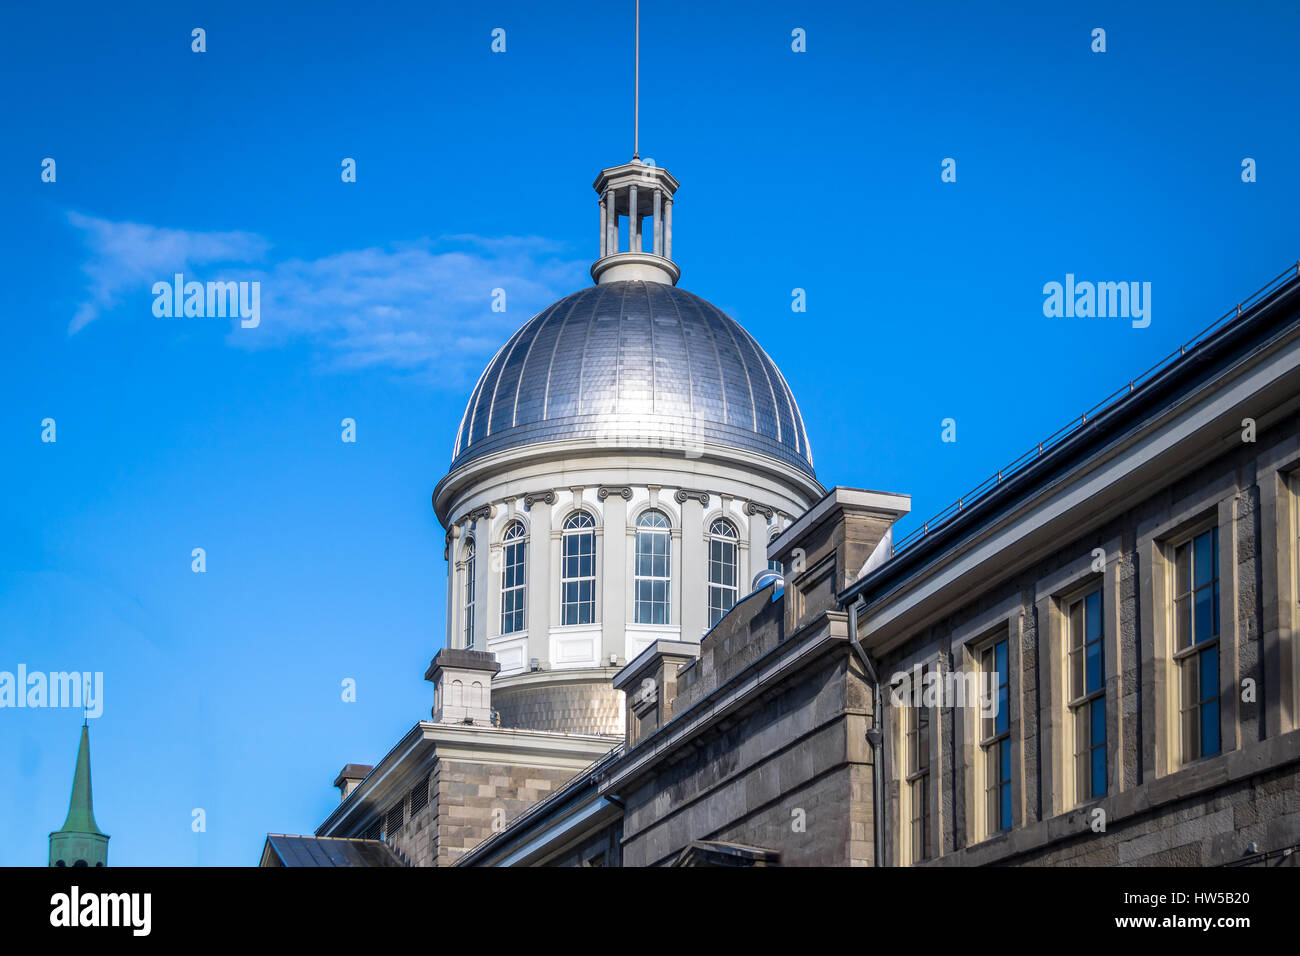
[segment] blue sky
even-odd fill
[[[97,816],[115,865],[252,865],[266,832],[311,832],[338,799],[330,783],[345,762],[375,762],[432,704],[423,669],[444,640],[442,532],[429,504],[474,378],[508,334],[551,301],[586,284],[597,240],[596,172],[631,156],[632,3],[9,5],[0,16],[0,71],[6,115],[0,165],[7,301],[0,395],[0,669],[103,671],[105,713],[91,726]],[[1300,134],[1294,121],[1295,3],[1189,4],[709,4],[659,0],[642,25],[641,151],[679,178],[673,241],[684,287],[716,303],[748,327],[785,372],[806,418],[821,481],[913,494],[911,527],[1146,368],[1300,257]],[[81,715],[67,710],[0,709],[0,865],[42,864],[66,810]],[[153,315],[151,285],[174,275],[262,282],[261,325]],[[1152,283],[1152,322],[1043,316],[1043,285],[1065,278]],[[340,442],[342,418],[357,420],[357,444]],[[357,183],[340,182],[342,158],[357,159]],[[207,30],[207,53],[191,53],[191,28]],[[507,313],[489,311],[494,287],[507,289]],[[190,572],[193,547],[206,548],[207,573]],[[807,314],[790,312],[793,288],[807,290]],[[790,51],[793,28],[807,30],[807,53]],[[1107,30],[1107,52],[1090,52],[1093,28]],[[1257,160],[1258,182],[1241,182],[1243,158]],[[939,181],[945,157],[957,160],[957,182]],[[44,418],[56,419],[57,443],[40,441]],[[506,29],[506,53],[489,51],[495,27]],[[359,700],[342,703],[339,682],[351,677]],[[952,417],[958,441],[942,443],[940,420]],[[191,832],[192,809],[206,810],[207,832]],[[56,159],[56,182],[41,182],[43,158]]]

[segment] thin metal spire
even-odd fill
[[[639,159],[639,5],[639,0],[636,0],[635,26],[634,87],[634,159]]]

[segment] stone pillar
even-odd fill
[[[447,553],[448,572],[446,610],[446,639],[445,646],[457,646],[456,631],[459,618],[456,609],[458,599],[457,588],[459,577],[457,568],[460,557],[460,548],[463,542],[457,526],[453,525],[448,535],[449,543]]]
[[[662,244],[663,240],[661,190],[656,188],[653,194],[652,252],[656,255],[662,255]]]
[[[682,557],[680,573],[683,584],[680,615],[682,641],[699,642],[708,622],[707,601],[707,554],[704,541],[703,522],[703,505],[697,498],[689,497],[682,502]]]
[[[608,231],[607,224],[607,211],[605,198],[601,197],[599,200],[600,222],[599,247],[601,258],[605,257]]]
[[[672,259],[672,217],[673,201],[672,197],[667,197],[664,214],[664,249],[663,254],[665,258]]]
[[[607,224],[606,247],[605,255],[617,254],[619,245],[618,230],[617,195],[613,187],[606,190]]]
[[[493,575],[489,572],[491,563],[489,541],[490,517],[485,515],[474,520],[475,555],[474,564],[475,586],[473,644],[471,649],[483,651],[487,650],[488,615],[494,604],[492,596],[489,592]]]
[[[749,566],[739,582],[738,596],[742,597],[750,591],[755,576],[767,567],[767,559],[766,555],[768,539],[767,519],[760,512],[747,516],[749,535],[748,534],[749,547],[743,550],[747,553]]]
[[[546,661],[549,653],[549,632],[552,600],[558,602],[559,578],[559,563],[551,560],[552,543],[551,539],[552,507],[543,500],[535,500],[529,508],[529,545],[527,567],[526,625],[528,630],[528,657]],[[529,666],[529,659],[524,660],[525,671]]]
[[[554,590],[554,600],[550,603],[549,622],[551,627],[561,626],[562,605],[563,597],[561,590],[562,570],[562,545],[563,527],[557,523],[550,531],[549,553],[551,562],[546,579],[549,587]],[[549,631],[537,636],[542,639],[540,647],[545,653],[533,655],[541,661],[549,660]],[[530,648],[533,644],[533,637],[530,633]],[[563,513],[567,515],[567,509]]]
[[[629,190],[629,252],[640,252],[640,219],[638,209],[638,189],[637,185],[630,185]]]
[[[628,560],[627,503],[621,495],[611,494],[603,500],[603,530],[600,546],[604,553],[603,570],[599,584],[602,596],[601,624],[602,630],[601,663],[606,666],[612,653],[623,659],[626,653],[626,624],[628,617],[626,590],[626,567]]]

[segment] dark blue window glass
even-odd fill
[[[1091,797],[1105,796],[1107,789],[1105,699],[1101,698],[1089,704],[1091,712]]]
[[[1201,712],[1201,733],[1202,755],[1211,755],[1219,752],[1220,746],[1218,678],[1218,645],[1207,649],[1200,654]]]
[[[1009,829],[1012,824],[1012,797],[1010,775],[1011,764],[1010,751],[1010,740],[1006,739],[1000,742],[999,762],[1001,772],[1000,791],[999,827],[1004,830]]]

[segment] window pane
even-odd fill
[[[929,749],[930,745],[929,736],[929,722],[928,709],[919,707],[918,712],[917,745],[917,756],[915,770],[922,770],[928,768],[930,759]]]
[[[1194,574],[1193,583],[1197,588],[1207,584],[1212,580],[1214,568],[1214,560],[1212,542],[1213,532],[1207,532],[1194,539],[1194,551],[1193,567]]]
[[[1080,803],[1087,798],[1087,794],[1091,791],[1090,774],[1090,758],[1088,749],[1081,749],[1076,751],[1074,761],[1076,789],[1076,803]],[[1080,714],[1076,726],[1082,728],[1085,722]]]
[[[1191,645],[1191,628],[1190,617],[1191,595],[1177,598],[1175,605],[1175,620],[1176,648],[1181,650]]]
[[[1102,668],[1102,645],[1100,641],[1096,641],[1087,645],[1086,654],[1086,692],[1091,693],[1101,689],[1103,681]]]
[[[1200,655],[1195,655],[1183,660],[1181,664],[1181,691],[1183,750],[1183,760],[1192,760],[1200,757],[1199,718],[1199,708],[1196,703],[1199,689],[1198,664]]]
[[[1200,728],[1201,744],[1200,755],[1217,754],[1220,750],[1219,727],[1218,666],[1218,646],[1213,646],[1197,655],[1199,659],[1201,716]]]
[[[1074,741],[1076,794],[1081,798],[1089,792],[1089,738],[1090,722],[1088,718],[1090,705],[1084,705],[1073,712],[1074,724]]]
[[[1089,746],[1093,747],[1104,744],[1106,740],[1105,707],[1105,697],[1092,701],[1088,706],[1090,713],[1090,733]]]
[[[1084,601],[1086,613],[1086,641],[1100,641],[1102,628],[1101,603],[1101,591],[1094,591],[1087,596]]]
[[[1103,742],[1091,750],[1092,763],[1091,770],[1091,797],[1097,797],[1104,796],[1107,791],[1107,773],[1106,762],[1107,748]],[[1095,710],[1103,714],[1103,725],[1104,723],[1104,708],[1099,700],[1092,705]]]
[[[986,750],[986,782],[987,826],[990,834],[995,833],[1000,829],[998,791],[998,781],[999,777],[998,764],[999,747],[991,746]]]
[[[1191,570],[1190,566],[1191,556],[1191,548],[1187,543],[1177,547],[1175,553],[1175,596],[1181,596],[1191,590]]]
[[[999,758],[1002,774],[1002,783],[1000,789],[1000,829],[1007,829],[1011,827],[1012,809],[1010,774],[1010,740],[1004,740],[1001,744],[1001,753]]]
[[[1214,626],[1213,607],[1213,596],[1211,587],[1205,587],[1195,591],[1194,606],[1194,637],[1196,644],[1213,637],[1218,629]]]
[[[1201,755],[1206,756],[1220,753],[1219,724],[1219,703],[1216,699],[1206,702],[1201,708],[1201,722],[1200,726],[1201,740]]]

